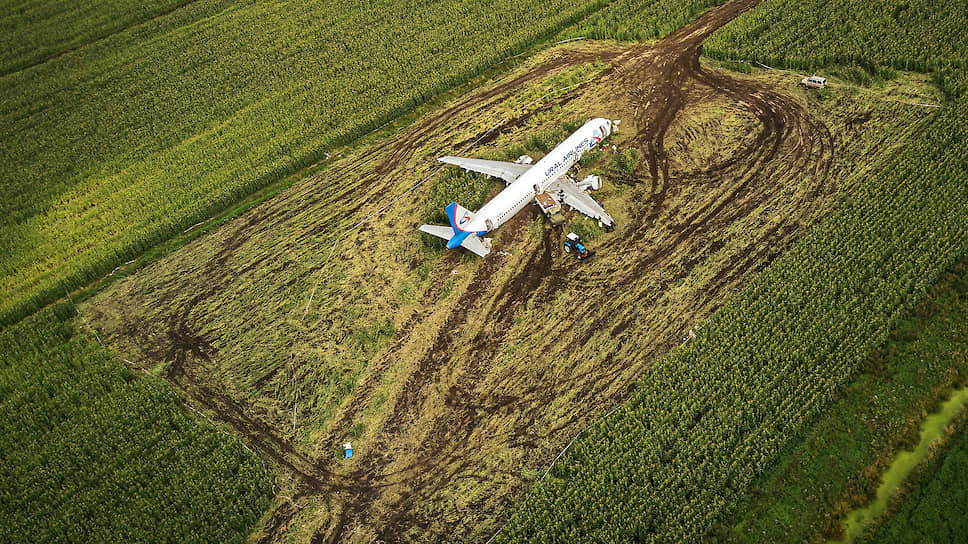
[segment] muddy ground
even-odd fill
[[[739,76],[699,63],[701,43],[715,30],[756,4],[758,0],[735,0],[661,41],[645,45],[578,43],[547,51],[496,81],[456,99],[390,137],[352,153],[234,221],[94,297],[82,310],[120,354],[169,379],[191,402],[231,428],[277,467],[277,500],[254,537],[260,542],[329,542],[485,540],[501,525],[504,510],[587,423],[626,398],[654,361],[688,339],[691,332],[836,203],[838,192],[882,160],[905,135],[924,127],[919,118],[844,97],[821,108],[786,75]],[[604,116],[623,120],[614,142],[620,150],[637,149],[641,158],[632,172],[601,163],[607,186],[598,196],[617,220],[617,230],[591,241],[597,257],[581,266],[561,251],[562,231],[550,228],[535,209],[525,210],[495,233],[495,252],[483,260],[427,248],[415,229],[426,213],[425,200],[441,155],[494,153],[523,141],[532,130],[580,117]],[[584,83],[536,102],[522,98],[555,76],[596,60],[608,65]],[[430,180],[360,227],[341,234],[422,180]],[[339,445],[352,438],[356,457],[341,461]],[[895,123],[892,144],[877,136],[887,123]]]

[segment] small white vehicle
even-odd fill
[[[827,84],[826,78],[814,75],[812,76],[806,77],[801,80],[801,85],[802,85],[808,88],[825,88]]]

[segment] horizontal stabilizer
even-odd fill
[[[420,232],[421,231],[449,241],[455,235],[454,229],[450,227],[425,224],[419,227]]]
[[[435,225],[424,224],[419,227],[419,230],[426,233],[443,239],[449,241],[456,239],[460,240],[460,246],[465,248],[479,256],[486,256],[491,251],[478,236],[463,233],[463,237],[455,233],[454,229],[450,227]]]
[[[483,257],[490,253],[490,248],[485,245],[480,237],[471,235],[467,237],[462,241],[461,246],[479,256]]]

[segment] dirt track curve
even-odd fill
[[[635,109],[621,128],[635,131],[631,143],[644,157],[633,175],[613,171],[608,179],[630,187],[633,213],[621,227],[621,236],[605,238],[598,251],[625,254],[604,275],[582,267],[557,265],[553,255],[562,234],[552,231],[496,289],[490,280],[503,264],[499,258],[488,258],[479,268],[433,340],[422,351],[368,449],[372,452],[410,451],[405,463],[381,454],[362,457],[350,473],[333,471],[331,460],[318,460],[304,453],[230,395],[213,387],[203,376],[215,350],[194,329],[192,309],[225,288],[229,279],[247,271],[233,269],[227,260],[234,250],[260,233],[260,225],[284,217],[287,207],[259,207],[242,218],[192,284],[193,299],[166,319],[166,341],[144,336],[151,325],[125,314],[122,334],[155,346],[147,359],[173,362],[167,376],[180,389],[232,428],[294,480],[292,497],[279,503],[258,535],[261,543],[287,541],[302,510],[312,501],[322,501],[330,518],[310,531],[310,542],[348,542],[375,537],[386,542],[472,538],[475,525],[503,510],[527,483],[520,474],[467,446],[499,433],[513,446],[534,450],[527,459],[545,463],[581,426],[628,396],[629,388],[650,363],[670,350],[687,330],[715,311],[717,302],[777,256],[832,190],[826,184],[834,151],[831,133],[796,101],[760,84],[704,69],[699,61],[702,42],[713,32],[761,1],[733,0],[655,44],[633,46],[605,54],[563,53],[528,73],[482,92],[475,92],[427,116],[385,146],[386,153],[374,167],[361,153],[341,165],[332,176],[360,180],[331,192],[319,191],[299,206],[329,211],[319,225],[344,225],[386,197],[378,181],[389,176],[449,120],[472,118],[475,109],[551,72],[600,58],[612,67],[600,76]],[[651,340],[631,359],[616,351],[604,352],[595,373],[561,371],[541,377],[504,376],[490,367],[531,299],[553,298],[555,292],[567,287],[591,291],[628,290],[636,303],[610,306],[607,300],[575,307],[588,321],[575,327],[578,346],[604,331],[613,339],[646,332]],[[728,99],[756,119],[757,128],[730,155],[693,171],[672,168],[666,138],[682,110],[715,97]],[[757,237],[730,251],[718,232],[743,221],[761,221],[753,212],[776,199],[794,182],[800,187],[791,213],[770,222]],[[383,383],[395,354],[410,348],[408,335],[426,316],[418,311],[398,331],[389,349],[367,370],[351,396],[365,400]],[[442,518],[431,508],[412,509],[411,504],[440,504],[447,489],[473,486],[484,475],[507,482],[504,496],[478,497]],[[668,292],[701,267],[709,268],[707,281],[683,309],[641,331],[644,308],[674,306]],[[335,444],[344,439],[367,402],[346,402],[321,442]],[[541,407],[564,401],[574,408],[564,420],[544,420]],[[499,233],[504,244],[523,234],[524,213]],[[497,132],[487,132],[454,147],[494,140]],[[485,326],[470,320],[473,315],[494,316]],[[442,268],[454,266],[460,256],[446,256]],[[256,261],[249,268],[273,266],[272,262]],[[655,243],[640,247],[634,242],[645,238]],[[559,104],[576,98],[572,92],[559,99]],[[687,185],[696,197],[681,196]],[[527,121],[513,118],[504,127]],[[551,339],[544,349],[559,349]],[[697,202],[684,208],[682,200]]]
[[[653,45],[640,46],[607,59],[621,84],[637,105],[635,146],[645,152],[646,161],[629,183],[648,187],[647,208],[626,231],[625,237],[641,236],[653,224],[677,180],[669,171],[664,137],[679,112],[688,102],[687,84],[697,84],[745,105],[759,119],[760,129],[754,140],[725,161],[684,176],[701,176],[712,182],[727,177],[743,180],[713,205],[695,212],[679,225],[670,246],[681,246],[701,232],[711,230],[749,212],[736,204],[746,192],[765,190],[751,185],[783,180],[780,170],[801,171],[811,167],[815,171],[813,193],[821,193],[833,146],[826,126],[810,118],[797,102],[763,87],[704,70],[698,62],[702,43],[712,32],[757,4],[760,0],[738,0],[707,13],[697,21]],[[342,492],[340,517],[331,526],[318,528],[311,542],[345,542],[349,528],[375,515],[368,506],[379,499],[381,489],[397,488],[396,498],[382,505],[382,511],[393,513],[375,529],[380,540],[395,542],[415,528],[442,536],[431,520],[408,507],[416,494],[430,502],[438,491],[476,473],[462,445],[474,442],[472,437],[489,414],[509,410],[521,414],[512,433],[520,440],[529,441],[529,411],[552,400],[555,388],[539,383],[511,397],[482,392],[479,386],[486,369],[466,364],[457,385],[442,395],[447,409],[431,422],[421,421],[421,408],[427,401],[427,386],[439,380],[443,365],[451,363],[452,331],[460,330],[467,313],[454,313],[418,364],[372,450],[391,450],[401,435],[419,424],[427,429],[423,443],[427,446],[428,460],[386,473],[382,457],[371,456],[337,486]],[[456,306],[498,316],[511,314],[529,298],[562,285],[595,283],[577,268],[553,268],[551,252],[559,240],[549,238],[488,308],[480,308],[495,261],[481,269]],[[395,164],[419,145],[423,134],[435,130],[438,121],[464,112],[477,103],[563,66],[591,60],[580,55],[570,55],[530,73],[422,121],[374,171],[379,175],[391,172]],[[781,241],[800,225],[799,218],[790,217],[761,240],[759,252],[739,256],[722,270],[737,270],[737,275],[748,273],[750,264],[763,265],[766,254],[779,251]],[[502,340],[502,322],[479,334],[470,342],[477,361],[487,361]],[[261,543],[278,541],[295,511],[286,504],[275,512]],[[354,419],[354,410],[347,410],[333,427],[331,440],[339,440]],[[581,397],[590,399],[613,386],[607,379],[584,385]],[[333,484],[320,485],[321,476],[309,476],[301,491],[308,494],[331,491]],[[667,257],[661,252],[628,262],[629,269],[653,266]],[[577,401],[575,422],[587,419],[600,405]],[[709,286],[716,290],[738,280],[726,271]],[[694,264],[717,249],[716,245],[696,248]],[[618,333],[631,323],[597,323]],[[370,388],[379,382],[380,373],[372,373]],[[619,366],[611,376],[612,382],[623,376]],[[454,534],[467,534],[466,529],[452,527]],[[657,346],[656,357],[671,346]],[[800,208],[805,216],[811,211],[809,205]],[[572,421],[565,421],[558,428],[570,428]],[[784,161],[773,161],[782,152]],[[751,207],[758,199],[748,199]]]

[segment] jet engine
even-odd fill
[[[595,190],[599,190],[602,184],[600,176],[595,175],[589,175],[576,184],[581,191]]]

